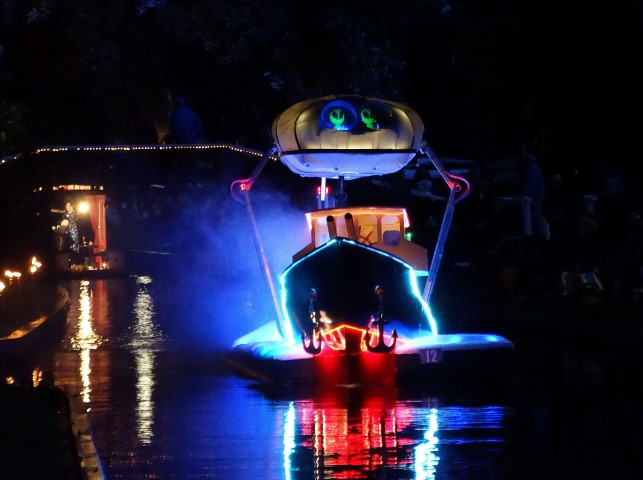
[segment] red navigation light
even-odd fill
[[[321,187],[319,184],[316,188],[316,192],[317,196],[320,196],[321,194]],[[328,196],[330,192],[330,188],[327,186],[326,185],[325,192],[325,196]]]

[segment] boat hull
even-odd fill
[[[472,334],[454,334],[418,338],[407,342],[394,352],[386,353],[362,352],[349,354],[311,355],[303,351],[302,345],[293,345],[278,341],[257,343],[239,344],[232,349],[227,361],[237,374],[260,383],[269,385],[292,386],[311,384],[331,386],[352,385],[379,385],[464,384],[472,385],[492,382],[506,382],[512,379],[515,353],[512,343],[497,335]]]

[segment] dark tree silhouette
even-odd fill
[[[417,110],[425,122],[428,138],[439,155],[492,160],[507,158],[525,147],[538,153],[546,170],[550,163],[569,162],[571,169],[593,163],[619,148],[624,158],[640,156],[641,96],[643,33],[642,10],[634,0],[568,5],[529,1],[403,0],[394,3],[376,0],[366,3],[331,0],[326,2],[227,0],[51,1],[0,1],[0,155],[45,144],[146,143],[155,137],[161,140],[169,129],[170,98],[179,94],[188,98],[203,120],[207,141],[241,143],[258,148],[267,147],[273,117],[298,100],[334,93],[356,93],[405,102]]]

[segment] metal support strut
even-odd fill
[[[235,180],[230,187],[233,198],[245,204],[248,215],[252,225],[255,243],[266,282],[267,282],[272,300],[273,308],[278,321],[277,322],[280,332],[284,338],[289,338],[286,334],[287,329],[285,319],[282,312],[277,292],[267,257],[261,237],[255,215],[249,195],[249,191],[267,163],[276,153],[277,148],[274,146],[264,153],[259,163],[250,177],[243,179]],[[238,194],[234,189],[238,186]]]
[[[428,303],[432,294],[439,267],[443,256],[445,242],[450,228],[454,212],[454,207],[456,203],[466,197],[470,191],[470,186],[467,180],[461,177],[448,172],[441,162],[425,142],[420,148],[420,151],[426,155],[437,170],[450,189],[450,193],[447,202],[443,219],[436,243],[423,294],[424,300]]]

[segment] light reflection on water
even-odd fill
[[[288,410],[284,432],[284,466],[286,478],[291,478],[291,471],[300,471],[303,467],[291,459],[305,456],[302,452],[309,449],[313,456],[311,478],[369,478],[369,472],[384,472],[386,468],[407,471],[416,479],[434,479],[439,461],[438,448],[438,408],[419,408],[403,402],[390,401],[385,404],[375,397],[375,401],[367,399],[349,407],[342,394],[333,400],[308,400],[291,403]],[[296,437],[301,439],[297,444]]]
[[[424,435],[424,442],[415,447],[415,458],[414,467],[417,480],[426,480],[435,478],[436,469],[440,459],[438,453],[438,440],[437,436],[438,428],[438,409],[432,408],[427,415],[427,429]]]
[[[134,356],[136,368],[136,395],[137,401],[136,408],[137,430],[139,441],[146,446],[151,443],[153,437],[154,409],[153,391],[155,386],[155,364],[156,352],[162,351],[166,339],[155,322],[155,314],[153,298],[146,287],[153,281],[150,277],[145,276],[136,278],[137,290],[133,308],[134,324],[130,327],[127,346]]]
[[[421,480],[436,479],[440,473],[445,474],[456,465],[461,472],[459,478],[474,478],[490,474],[488,466],[494,463],[493,451],[499,449],[495,442],[505,443],[506,416],[511,416],[512,409],[506,406],[492,405],[466,407],[442,404],[438,398],[424,398],[412,401],[399,399],[393,394],[366,389],[354,392],[340,391],[335,397],[313,398],[291,402],[285,417],[284,432],[284,478],[385,478],[394,472],[402,478]],[[458,445],[478,443],[478,453],[465,460],[458,455]],[[306,465],[300,461],[305,458],[309,459]],[[300,476],[305,471],[308,476]]]
[[[91,350],[95,350],[101,345],[102,341],[101,337],[96,334],[93,329],[92,318],[92,296],[89,289],[89,281],[81,281],[77,292],[77,309],[78,311],[76,332],[74,336],[71,340],[71,345],[74,350],[79,352],[80,360],[79,374],[82,384],[81,396],[84,403],[90,403],[91,381],[91,361],[90,354]]]
[[[318,479],[363,478],[410,478],[426,480],[459,472],[458,478],[482,478],[496,467],[494,456],[506,441],[506,423],[513,409],[500,405],[459,406],[446,404],[440,397],[399,398],[396,391],[341,390],[306,396],[283,394],[276,396],[255,390],[245,381],[227,374],[216,357],[193,354],[190,341],[170,336],[174,325],[189,330],[191,322],[202,321],[199,317],[174,318],[181,312],[181,296],[172,285],[147,277],[69,282],[71,304],[68,338],[56,354],[54,374],[57,384],[80,396],[87,405],[94,430],[94,439],[108,478],[146,479],[151,478]]]

